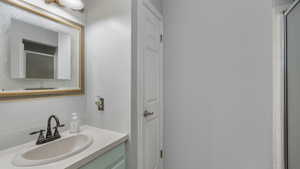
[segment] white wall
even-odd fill
[[[85,118],[88,124],[103,128],[125,133],[130,133],[131,103],[131,38],[132,34],[131,17],[131,0],[86,0],[87,22],[86,32],[87,58],[87,104]],[[105,112],[98,112],[95,103],[95,97],[98,96],[105,97]],[[131,137],[128,145],[129,169],[131,166],[131,162],[134,157],[131,152],[132,147],[131,146],[132,142]]]
[[[162,0],[148,0],[158,11],[162,13],[163,11],[162,4]]]
[[[272,169],[272,0],[263,1],[259,0],[246,1],[232,0],[223,1],[163,0],[163,10],[165,18],[165,120],[165,142],[166,154],[165,169]]]
[[[87,22],[86,32],[87,66],[87,105],[85,117],[88,123],[99,127],[120,132],[128,133],[130,129],[130,108],[131,68],[131,0],[86,0]],[[95,98],[97,95],[105,98],[105,112],[99,112],[95,104]]]
[[[295,0],[273,0],[273,5],[276,6],[287,5],[285,4],[290,4]]]
[[[0,150],[5,148],[19,144],[24,143],[30,140],[35,140],[37,136],[28,136],[28,133],[37,129],[46,128],[46,120],[54,111],[61,120],[62,123],[68,124],[68,121],[72,112],[84,113],[85,103],[85,96],[71,96],[67,97],[57,97],[37,99],[31,99],[15,101],[0,102],[0,112],[1,116],[0,121]],[[77,22],[84,23],[84,15],[81,13],[73,12],[69,12],[57,7],[54,5],[46,5],[43,1],[37,0],[25,0],[35,4],[42,8],[45,8],[56,14],[67,18]]]

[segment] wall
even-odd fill
[[[61,120],[62,123],[68,124],[68,121],[70,118],[71,113],[76,112],[80,113],[80,114],[84,112],[85,102],[85,96],[70,96],[68,97],[56,97],[37,99],[31,99],[14,101],[0,102],[0,112],[1,116],[0,121],[0,150],[12,146],[19,144],[24,143],[30,140],[35,140],[37,136],[29,136],[28,133],[32,131],[46,127],[46,120],[54,111]],[[84,14],[76,12],[71,12],[58,7],[54,5],[49,5],[43,3],[45,2],[38,0],[26,0],[27,2],[32,3],[40,7],[48,10],[58,15],[65,17],[69,19],[80,23],[84,23]]]
[[[138,32],[137,34],[138,28],[138,12],[139,0],[132,0],[131,18],[132,22],[132,52],[131,65],[132,63],[131,70],[131,121],[130,125],[131,129],[131,143],[128,149],[128,156],[129,156],[127,164],[128,164],[127,168],[133,169],[137,169],[138,163],[138,114],[138,102],[137,98],[138,94],[138,78],[137,80],[138,74],[138,65],[137,67],[138,59],[137,61],[138,55]]]
[[[162,4],[162,0],[149,0],[149,1],[158,11],[162,13],[163,12],[162,9],[163,11]]]
[[[131,117],[131,39],[132,34],[131,25],[131,0],[86,0],[87,22],[86,32],[87,58],[87,104],[85,117],[87,123],[103,128],[125,133],[130,133],[131,127],[130,125]],[[100,96],[105,98],[105,112],[98,112],[95,103],[95,96]],[[131,137],[127,148],[129,152],[129,164],[133,156],[132,156],[131,149],[132,141]],[[130,163],[128,168],[132,167]]]
[[[272,169],[272,163],[272,4],[271,0],[262,1],[258,0],[247,1],[231,0],[225,1],[163,0],[163,10],[165,18],[165,75],[165,147],[166,151],[165,162],[165,169],[230,169]]]
[[[87,122],[95,126],[120,132],[128,133],[130,129],[130,113],[131,61],[131,0],[86,0],[87,22],[86,32],[87,68],[87,105],[85,117]],[[95,104],[95,99],[97,95],[105,98],[105,112],[99,112]]]
[[[295,0],[273,0],[273,6],[276,7],[283,5],[290,4]]]

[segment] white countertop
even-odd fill
[[[89,126],[82,126],[80,134],[85,134],[89,135],[93,137],[93,144],[85,150],[80,153],[63,160],[52,163],[45,165],[30,167],[18,167],[14,166],[11,162],[14,158],[18,152],[25,148],[35,146],[35,142],[31,142],[26,144],[14,147],[0,152],[0,169],[23,169],[21,168],[28,169],[76,169],[84,165],[106,152],[112,149],[122,143],[126,142],[128,139],[128,134],[124,134],[111,131],[97,128]],[[70,136],[69,131],[62,133],[62,137]]]

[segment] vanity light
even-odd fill
[[[45,0],[47,4],[48,3],[57,3],[59,5],[63,6],[76,10],[82,10],[84,7],[84,2],[83,4],[82,0]]]

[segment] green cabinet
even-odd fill
[[[108,152],[105,153],[89,163],[79,169],[126,169],[126,163],[125,144],[122,144]]]

